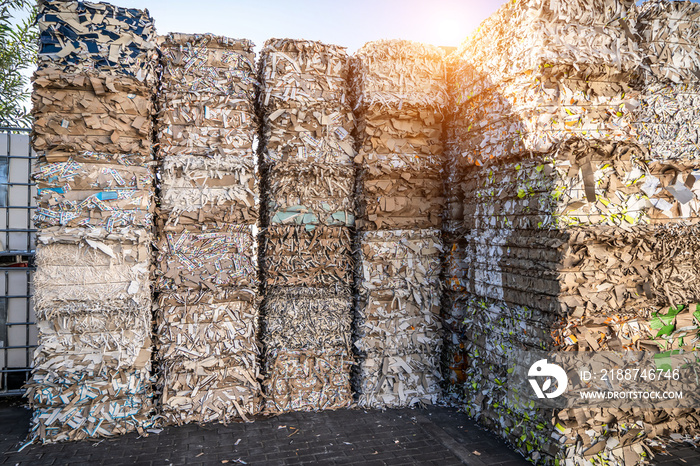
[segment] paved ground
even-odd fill
[[[452,409],[438,407],[380,411],[345,410],[316,413],[295,413],[260,419],[253,423],[238,423],[227,426],[220,425],[169,427],[158,433],[143,437],[132,434],[109,440],[76,442],[53,445],[31,445],[18,454],[17,449],[26,435],[29,423],[29,413],[17,400],[0,399],[0,464],[19,465],[172,465],[252,464],[256,465],[334,464],[343,465],[430,465],[517,466],[529,464],[499,439],[480,428],[464,415]],[[658,456],[660,465],[700,465],[700,454],[692,446],[674,449],[675,456]]]

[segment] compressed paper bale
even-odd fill
[[[275,350],[300,350],[321,352],[333,349],[344,349],[349,352],[352,334],[352,298],[348,289],[322,288],[276,287],[268,290],[263,304],[265,320],[262,338],[268,352]]]
[[[151,380],[147,373],[124,369],[119,371],[110,373],[113,377],[107,380],[99,379],[88,379],[78,380],[79,373],[70,378],[42,377],[41,372],[37,372],[37,376],[28,383],[27,394],[30,403],[33,407],[50,408],[64,408],[69,405],[85,407],[95,401],[104,403],[114,400],[133,398],[138,402],[151,403],[147,398],[152,398]]]
[[[127,226],[138,228],[148,228],[152,227],[153,197],[153,173],[148,165],[130,165],[82,163],[70,159],[65,162],[38,164],[32,176],[37,185],[37,208],[34,215],[34,222],[37,227],[60,225],[64,226],[101,227],[112,230]]]
[[[391,230],[369,231],[360,234],[360,248],[358,265],[359,269],[359,275],[362,279],[360,291],[366,290],[406,288],[420,293],[422,289],[433,286],[437,286],[441,269],[441,254],[443,249],[439,231],[434,229],[422,230]]]
[[[416,353],[403,355],[390,355],[364,359],[359,364],[359,375],[357,380],[359,397],[358,406],[365,408],[397,408],[410,407],[419,404],[435,404],[441,396],[440,382],[439,353]]]
[[[154,278],[154,286],[160,291],[186,289],[201,290],[208,289],[215,291],[221,287],[256,287],[258,281],[257,248],[257,229],[256,225],[210,224],[170,226],[163,229],[156,245],[156,268]]]
[[[440,317],[440,293],[435,289],[423,293],[428,299],[417,301],[409,290],[398,289],[386,291],[373,291],[359,301],[355,321],[355,348],[363,355],[387,355],[426,352],[434,352],[439,353],[442,346],[442,325]]]
[[[163,87],[168,92],[226,95],[231,97],[231,102],[240,105],[245,104],[252,111],[251,107],[257,83],[256,69],[254,63],[255,55],[253,50],[254,44],[247,39],[236,39],[208,34],[193,34],[171,33],[158,38],[163,66]]]
[[[150,82],[155,81],[154,66],[156,56],[154,23],[147,10],[121,8],[105,3],[41,0],[38,4],[37,20],[40,30],[38,64],[40,69],[48,66],[59,67],[65,72],[81,71],[87,69],[94,69],[105,75],[126,75]]]
[[[150,253],[145,244],[124,244],[96,241],[87,239],[76,244],[64,243],[47,244],[39,242],[36,249],[36,263],[37,269],[34,275],[34,301],[37,309],[46,308],[56,304],[74,301],[91,301],[132,300],[139,303],[150,300],[150,288],[148,279],[150,260]]]
[[[410,228],[415,229],[440,227],[441,223],[441,218],[444,208],[443,182],[438,176],[409,171],[389,170],[380,170],[361,171],[358,177],[358,190],[360,194],[358,226],[368,229],[395,229]]]
[[[570,140],[548,155],[540,155],[473,171],[465,183],[464,217],[467,228],[565,229],[576,225],[614,225],[627,227],[652,223],[695,223],[700,212],[700,186],[697,182],[700,172],[693,163],[674,163],[649,161],[649,153],[641,146],[622,143],[592,143],[582,140]]]
[[[349,108],[336,109],[332,100],[325,104],[318,104],[314,107],[280,108],[271,112],[263,118],[262,133],[266,148],[264,155],[265,162],[272,164],[280,162],[309,162],[330,163],[350,165],[355,154],[352,134],[355,126],[354,116]]]
[[[267,215],[271,224],[315,226],[313,225],[341,226],[353,226],[355,219],[353,194],[354,184],[354,170],[349,166],[325,164],[297,163],[274,164],[266,174],[268,180],[267,189],[264,195],[267,200]]]
[[[348,82],[348,58],[344,48],[311,41],[284,39],[269,39],[261,52],[259,67],[261,86],[258,104],[262,111],[263,156],[265,161],[272,164],[286,161],[350,164],[355,155],[353,138],[349,135],[354,131],[355,122],[347,94]]]
[[[636,135],[635,123],[637,110],[640,104],[640,92],[631,86],[632,82],[640,79],[637,75],[603,67],[578,70],[572,66],[554,65],[535,75],[525,75],[494,86],[490,89],[467,98],[458,96],[453,109],[455,116],[454,122],[448,130],[448,138],[456,147],[456,157],[463,160],[460,164],[486,165],[495,161],[522,155],[530,151],[543,152],[553,150],[558,144],[570,139],[633,141]]]
[[[499,230],[472,234],[466,262],[472,264],[468,274],[469,291],[478,295],[507,301],[517,305],[532,306],[551,313],[561,314],[610,316],[611,314],[648,316],[662,307],[697,302],[700,294],[693,284],[697,267],[695,255],[695,227],[639,227],[628,232],[614,228],[577,228],[566,233],[522,232]]]
[[[179,425],[194,422],[202,424],[216,421],[224,423],[241,419],[251,421],[247,416],[254,416],[260,412],[261,402],[258,389],[253,390],[242,387],[227,388],[203,390],[196,392],[188,390],[183,390],[183,395],[175,394],[163,399],[162,404],[163,414],[167,421]]]
[[[99,314],[95,313],[81,314],[58,315],[50,319],[37,321],[38,339],[45,351],[57,354],[77,352],[105,351],[109,352],[117,350],[130,354],[137,355],[144,346],[150,343],[151,323],[150,314],[146,313],[138,314],[123,314],[116,309],[108,314]]]
[[[651,77],[658,80],[666,80],[676,83],[697,83],[700,66],[697,38],[700,30],[700,8],[696,3],[688,1],[655,1],[644,2],[639,9],[635,32],[640,35],[640,42]]]
[[[135,119],[142,116],[145,120],[139,128],[147,133],[149,132],[150,116],[153,110],[153,105],[150,96],[124,79],[115,81],[107,78],[98,79],[94,82],[82,77],[83,84],[79,86],[80,75],[58,75],[59,85],[61,81],[72,84],[72,86],[61,89],[52,81],[45,71],[40,75],[35,75],[34,81],[34,89],[32,94],[33,114],[38,117],[50,114],[65,115],[69,117],[73,114],[91,114],[100,115],[103,122],[106,117],[121,121],[123,115],[130,115],[133,120],[128,120],[132,125],[140,123]],[[102,93],[97,94],[100,85]],[[110,87],[117,90],[111,92]]]
[[[265,243],[264,266],[267,286],[303,286],[314,287],[349,286],[353,280],[352,238],[350,228],[318,226],[311,230],[303,226],[289,225],[271,225],[266,230]]]
[[[404,106],[408,108],[431,109],[442,107],[446,104],[446,93],[444,77],[444,53],[442,49],[431,45],[402,40],[382,40],[367,43],[357,51],[352,61],[353,79],[352,85],[356,104],[364,108],[376,106],[389,108],[398,113],[402,112]]]
[[[476,31],[461,44],[455,55],[465,59],[457,71],[460,93],[468,98],[496,84],[530,72],[536,73],[550,65],[575,65],[581,68],[588,66],[606,66],[626,72],[636,70],[643,55],[633,33],[635,16],[633,0],[606,0],[593,4],[582,0],[574,1],[548,0],[519,0],[504,5],[495,13],[483,22]]]
[[[350,382],[350,371],[354,363],[352,356],[345,349],[321,352],[289,350],[271,350],[267,355],[267,375],[264,383],[266,397],[265,412],[272,414],[294,411],[314,411],[344,408],[351,406],[353,398]]]
[[[648,149],[650,159],[659,162],[664,161],[685,163],[692,162],[696,168],[700,155],[700,116],[697,109],[700,105],[700,88],[694,84],[646,84],[640,99],[640,106],[635,115],[636,119],[635,126],[638,136],[638,143]]]
[[[258,329],[258,310],[254,295],[249,291],[242,290],[235,293],[223,294],[206,292],[195,300],[185,299],[183,303],[181,297],[162,294],[159,300],[159,308],[156,319],[157,325],[156,332],[159,342],[158,354],[161,360],[171,362],[177,360],[198,360],[214,357],[246,360],[245,366],[255,366],[259,351],[256,342],[256,336]]]
[[[157,316],[157,330],[160,379],[159,386],[163,396],[163,414],[169,422],[180,424],[191,422],[226,422],[236,418],[247,419],[246,415],[256,414],[260,410],[259,349],[256,338],[258,331],[258,302],[254,289],[231,289],[212,292],[206,291],[178,293],[162,293],[159,298]]]
[[[262,50],[259,65],[259,72],[261,79],[260,107],[271,109],[300,107],[305,108],[311,107],[315,104],[320,104],[327,108],[348,108],[349,104],[347,97],[347,83],[349,68],[348,58],[345,47],[336,46],[314,41],[272,38],[266,41]]]
[[[210,158],[180,155],[165,157],[160,169],[160,204],[161,214],[167,217],[167,223],[188,224],[210,222],[242,223],[255,224],[258,217],[259,209],[257,169],[254,164],[234,159],[228,159],[218,155]]]
[[[49,443],[60,442],[69,440],[74,441],[97,437],[111,437],[137,431],[143,433],[148,428],[155,427],[155,422],[151,413],[155,406],[151,398],[130,397],[125,399],[113,399],[95,403],[88,406],[73,406],[69,408],[47,408],[35,409],[32,415],[30,437],[39,439],[43,443]]]
[[[243,39],[235,39],[207,34],[188,34],[172,33],[158,38],[163,52],[161,58],[163,68],[162,91],[159,97],[160,108],[158,118],[159,156],[164,157],[169,155],[218,156],[255,162],[254,148],[257,142],[257,126],[253,102],[257,86],[254,65],[253,43]]]
[[[442,128],[443,118],[442,114],[432,110],[423,108],[409,108],[398,110],[387,110],[382,107],[371,107],[360,112],[361,118],[359,122],[356,136],[360,149],[356,161],[370,166],[387,160],[394,165],[401,163],[409,168],[420,169],[422,165],[434,164],[439,167],[444,148],[442,140]]]

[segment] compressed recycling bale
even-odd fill
[[[309,108],[315,104],[347,106],[347,83],[349,66],[346,48],[314,41],[272,38],[267,40],[263,48],[259,65],[262,82],[261,105],[288,108],[290,102]]]
[[[250,162],[227,158],[217,155],[210,158],[182,155],[165,157],[160,168],[160,178],[161,186],[160,205],[161,215],[167,216],[166,224],[199,224],[207,222],[216,222],[254,224],[258,218],[259,206],[256,166]]]
[[[613,225],[627,227],[674,222],[696,223],[700,212],[700,172],[694,163],[676,163],[649,161],[649,153],[637,144],[592,142],[572,139],[562,144],[553,152],[495,165],[487,169],[475,169],[464,184],[466,192],[464,204],[465,224],[468,228],[563,229],[579,225]]]
[[[322,352],[328,350],[342,349],[349,351],[352,334],[352,298],[348,289],[292,287],[275,287],[267,291],[264,306],[265,321],[263,339],[268,352],[278,350],[298,350]]]
[[[560,143],[569,139],[585,139],[629,142],[634,140],[636,113],[640,103],[640,92],[631,86],[631,82],[639,79],[635,74],[621,73],[615,69],[598,68],[578,70],[571,66],[553,65],[536,75],[525,75],[495,86],[487,91],[470,95],[466,101],[454,106],[457,122],[453,125],[451,139],[456,142],[457,157],[466,159],[461,164],[487,165],[493,161],[502,160],[532,151],[543,152],[552,150]]]
[[[264,196],[267,200],[267,214],[270,224],[315,226],[320,225],[353,226],[355,221],[353,192],[354,182],[354,172],[352,167],[334,164],[288,163],[280,163],[271,167],[266,175],[268,179],[267,190]]]
[[[468,242],[464,236],[459,236],[455,238],[449,238],[446,234],[443,238],[445,245],[445,255],[443,267],[443,282],[446,290],[456,292],[466,290],[467,284],[467,271],[469,264],[467,257],[467,253]]]
[[[37,309],[47,308],[60,303],[81,301],[104,302],[115,300],[132,300],[139,303],[150,302],[150,289],[148,279],[150,263],[150,252],[148,246],[149,236],[145,234],[135,243],[112,241],[102,241],[85,238],[70,242],[51,241],[45,236],[40,236],[36,252],[36,263],[37,269],[34,275],[34,301]]]
[[[567,232],[520,232],[516,234],[508,230],[496,230],[473,234],[469,239],[467,262],[473,265],[468,274],[468,291],[477,295],[506,301],[517,305],[530,306],[560,315],[586,316],[603,316],[632,314],[647,317],[661,307],[678,305],[700,301],[700,292],[694,284],[698,268],[696,254],[696,226],[638,227],[630,231],[609,227],[571,229]]]
[[[240,288],[211,291],[203,290],[161,294],[158,301],[158,310],[156,314],[159,367],[158,387],[162,397],[163,415],[168,422],[179,424],[194,422],[226,422],[236,419],[250,420],[247,416],[257,414],[261,408],[259,363],[258,328],[258,303],[255,290]]]
[[[40,0],[38,4],[37,21],[40,27],[38,62],[39,68],[54,66],[67,73],[86,70],[95,70],[104,75],[124,75],[134,77],[140,81],[154,82],[155,78],[154,67],[156,52],[154,23],[147,10],[130,9],[118,7],[105,3],[70,1]]]
[[[43,320],[37,322],[38,338],[42,345],[44,351],[60,354],[72,352],[111,351],[119,350],[128,354],[137,355],[144,346],[150,344],[151,321],[150,316],[144,313],[134,313],[132,309],[124,309],[114,308],[108,313],[81,313],[59,314],[52,318]]]
[[[700,157],[700,116],[697,111],[700,106],[700,88],[698,84],[684,83],[680,84],[666,83],[656,83],[652,82],[645,85],[640,97],[640,105],[636,113],[635,125],[638,143],[648,149],[651,160],[662,162],[676,162],[685,163],[692,162],[696,168]]]
[[[294,411],[314,411],[345,408],[351,406],[353,399],[350,381],[351,368],[355,364],[352,357],[346,349],[327,350],[323,352],[279,349],[270,351],[267,356],[267,377],[264,382],[266,397],[266,412],[273,414]]]
[[[70,159],[66,162],[46,163],[38,164],[32,176],[36,182],[38,190],[37,208],[34,217],[36,227],[55,226],[103,227],[110,231],[126,227],[149,229],[152,225],[153,201],[153,174],[148,164],[126,166],[115,164],[81,163]]]
[[[699,46],[696,39],[700,30],[700,7],[696,3],[688,1],[666,1],[655,0],[644,2],[639,9],[635,32],[639,34],[645,60],[651,75],[658,80],[663,80],[675,83],[697,83],[699,78],[700,64],[698,57]]]
[[[361,171],[358,177],[358,189],[360,193],[359,211],[360,219],[358,226],[368,229],[394,229],[411,228],[416,229],[441,227],[441,215],[444,209],[443,182],[438,176],[405,170],[401,171],[385,169],[381,171],[374,169],[365,171]]]
[[[44,443],[59,442],[69,440],[74,441],[97,437],[111,437],[132,432],[138,432],[143,435],[149,427],[155,427],[155,422],[151,413],[155,406],[151,396],[142,397],[136,396],[115,399],[107,397],[102,401],[93,400],[89,405],[54,408],[35,408],[31,420],[32,425],[30,434]]]
[[[444,51],[435,46],[402,40],[381,40],[367,43],[357,51],[352,62],[353,76],[353,92],[357,105],[367,108],[375,106],[388,107],[399,113],[407,109],[418,109],[437,108],[445,105],[447,97],[444,78]]]
[[[443,249],[439,230],[431,229],[422,230],[391,230],[367,231],[360,234],[360,248],[358,264],[359,270],[359,275],[362,279],[360,290],[392,289],[403,288],[422,293],[428,288],[438,286],[441,269],[441,254]]]
[[[425,293],[428,299],[417,300],[409,290],[398,289],[396,290],[383,290],[371,292],[360,300],[355,321],[355,347],[361,355],[381,355],[415,353],[439,353],[442,345],[440,310],[440,295],[435,289]]]
[[[243,367],[253,367],[257,365],[256,360],[258,353],[256,338],[258,323],[258,312],[254,293],[249,290],[237,290],[237,292],[222,293],[200,292],[196,300],[188,299],[178,295],[162,294],[159,299],[159,310],[157,314],[157,332],[159,343],[158,355],[163,361],[188,360],[202,360],[214,358],[237,360]],[[257,374],[253,373],[251,378],[255,379]]]
[[[159,156],[164,157],[170,155],[210,156],[215,154],[227,158],[233,158],[254,162],[254,148],[257,138],[257,127],[253,102],[257,85],[254,66],[253,43],[247,40],[233,39],[221,36],[173,33],[159,38],[162,54],[163,75],[158,122]]]
[[[357,391],[359,395],[358,406],[366,408],[398,408],[414,406],[418,404],[435,404],[441,396],[440,382],[441,378],[439,358],[439,353],[419,353],[400,355],[385,355],[374,357],[369,357],[360,362]]]
[[[456,54],[466,59],[458,71],[458,84],[463,91],[464,101],[496,84],[530,72],[536,73],[552,64],[573,65],[583,68],[590,65],[614,68],[626,72],[636,70],[642,58],[640,47],[632,32],[636,14],[633,0],[606,0],[592,4],[583,0],[572,1],[550,0],[519,0],[505,4],[495,13],[481,24],[477,30],[461,44]]]
[[[263,119],[263,137],[266,149],[264,159],[266,163],[291,162],[312,162],[350,165],[355,153],[353,148],[354,142],[352,136],[355,124],[352,112],[347,107],[336,111],[333,100],[326,104],[319,104],[315,107],[281,108],[273,111]]]
[[[312,41],[285,39],[269,39],[263,48],[259,64],[259,72],[261,79],[261,90],[258,104],[262,111],[263,157],[268,164],[287,161],[333,163],[349,165],[355,155],[353,138],[349,135],[354,131],[354,118],[347,95],[349,60],[344,48]]]
[[[309,231],[305,226],[289,225],[271,225],[266,229],[265,246],[266,253],[263,258],[267,286],[304,286],[313,288],[349,285],[353,279],[352,237],[350,228],[318,226]]]
[[[218,224],[168,226],[162,229],[156,245],[157,250],[154,283],[155,288],[161,291],[183,289],[209,289],[214,291],[222,287],[256,287],[258,282],[257,245],[257,225]]]

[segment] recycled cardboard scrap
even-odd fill
[[[695,223],[700,212],[700,187],[696,181],[700,175],[694,163],[649,162],[649,153],[637,144],[592,142],[571,139],[558,147],[556,151],[468,172],[469,181],[465,182],[465,223],[468,228],[519,228],[523,229],[566,228],[579,225],[618,225],[626,228],[636,225],[677,222]]]
[[[145,243],[137,243],[85,240],[68,243],[55,242],[49,245],[39,240],[36,250],[36,263],[37,269],[34,275],[34,301],[37,309],[49,307],[58,302],[87,301],[133,300],[137,302],[150,301],[150,288],[148,284],[150,253]],[[144,241],[149,236],[143,235]]]
[[[356,104],[366,109],[374,106],[389,107],[400,113],[404,106],[422,108],[439,108],[445,106],[447,98],[444,77],[444,53],[442,49],[431,45],[402,40],[381,40],[367,43],[356,52],[352,60],[353,84],[353,92]]]
[[[360,234],[360,247],[358,265],[361,279],[360,292],[366,290],[403,288],[411,290],[419,295],[429,288],[438,286],[441,269],[441,259],[442,247],[440,231],[433,229],[423,230],[391,230],[367,231]],[[420,303],[420,298],[415,299]]]
[[[259,73],[261,80],[260,107],[270,109],[299,107],[306,108],[319,104],[328,109],[348,108],[347,92],[348,66],[348,57],[344,47],[313,41],[273,38],[266,41],[261,53],[259,64]]]
[[[322,287],[346,286],[351,284],[353,280],[352,236],[350,229],[343,227],[333,227],[319,226],[309,231],[304,226],[288,225],[271,225],[266,229],[265,240],[265,254],[263,258],[267,286],[304,286],[313,288]]]
[[[694,254],[696,226],[670,226],[638,227],[629,232],[615,228],[576,228],[566,233],[548,232],[514,232],[506,230],[475,233],[468,238],[467,263],[472,264],[468,274],[469,291],[480,296],[503,300],[518,305],[530,306],[560,315],[589,316],[597,315],[630,314],[646,317],[660,308],[699,301],[700,293],[693,284],[698,265]]]
[[[244,288],[257,286],[258,278],[257,253],[257,227],[253,225],[219,224],[168,226],[162,229],[156,245],[156,268],[154,272],[154,287],[160,291],[185,289],[202,290],[207,289],[214,291],[222,287],[231,287]]]
[[[465,60],[456,71],[458,75],[457,84],[465,96],[472,96],[496,84],[530,72],[536,73],[551,64],[608,66],[626,72],[635,70],[642,59],[642,53],[633,32],[636,18],[635,2],[631,0],[604,0],[593,5],[583,0],[572,1],[550,0],[519,0],[504,5],[495,13],[482,23],[478,29],[460,45],[455,54]]]
[[[359,206],[360,220],[357,224],[366,229],[434,228],[441,226],[441,214],[444,209],[443,182],[438,176],[405,170],[390,170],[385,168],[381,172],[378,167],[365,171],[360,171],[358,176]]]
[[[322,352],[326,350],[344,349],[349,352],[352,332],[352,299],[348,289],[287,287],[274,287],[267,290],[264,306],[265,320],[263,338],[267,351],[280,350],[298,350]]]
[[[128,226],[139,228],[150,228],[152,224],[153,200],[153,173],[148,165],[136,165],[126,166],[111,164],[81,163],[70,159],[64,162],[38,164],[32,176],[37,185],[37,207],[34,217],[35,225],[40,227],[56,225],[90,227],[104,227],[108,230]]]
[[[304,225],[310,228],[316,225],[353,226],[355,221],[353,192],[354,186],[354,172],[352,167],[334,164],[282,163],[271,166],[266,174],[268,180],[266,192],[263,194],[267,202],[267,213],[269,225]]]
[[[353,134],[355,123],[354,116],[348,107],[335,108],[333,100],[313,107],[303,106],[287,108],[283,107],[270,112],[263,118],[262,133],[266,149],[264,156],[267,163],[302,161],[310,162],[350,164],[355,156]]]
[[[645,60],[651,75],[657,80],[666,80],[676,83],[698,83],[700,66],[698,62],[698,54],[699,50],[696,38],[700,29],[700,8],[694,2],[686,1],[646,1],[640,7],[635,32],[639,34]]]
[[[60,67],[66,72],[94,69],[104,74],[123,75],[133,76],[142,81],[155,81],[153,65],[156,54],[154,23],[147,10],[127,9],[108,4],[76,1],[39,0],[38,5],[37,21],[40,26],[39,51],[38,60],[39,68],[50,66]]]
[[[666,83],[654,84],[650,83],[645,85],[640,98],[640,106],[636,114],[635,126],[638,136],[638,143],[648,149],[651,160],[660,161],[695,163],[700,159],[700,116],[697,109],[700,105],[700,88],[694,84],[685,83],[679,84]]]
[[[165,157],[160,169],[161,192],[160,197],[160,210],[166,224],[200,224],[204,222],[215,222],[255,224],[258,217],[259,205],[256,166],[249,162],[236,159],[230,159],[217,155],[210,158],[182,155]]]
[[[398,289],[386,291],[373,291],[360,301],[356,315],[355,330],[356,336],[355,347],[361,355],[379,355],[417,353],[440,353],[442,342],[440,314],[440,294],[437,289],[424,294],[432,298],[417,303],[409,290]]]
[[[360,362],[359,373],[359,384],[356,389],[359,394],[358,406],[366,408],[395,408],[408,407],[423,404],[435,404],[441,396],[440,384],[439,357],[438,353],[419,353],[421,354],[389,355],[371,358],[367,358]]]
[[[354,363],[352,356],[345,350],[339,350],[319,352],[295,350],[272,350],[267,355],[267,377],[264,382],[266,397],[266,413],[273,414],[294,411],[313,411],[346,408],[352,405],[353,397],[350,382],[350,373]]]
[[[210,35],[172,33],[159,38],[162,49],[161,61],[163,66],[162,91],[159,96],[158,132],[159,156],[182,155],[210,156],[217,154],[226,158],[239,158],[254,162],[254,148],[257,143],[257,122],[253,105],[257,84],[255,75],[253,45],[250,41]]]
[[[259,63],[259,72],[261,79],[261,91],[257,102],[262,114],[263,155],[265,162],[272,164],[279,162],[312,162],[350,164],[355,154],[352,135],[355,123],[347,94],[348,82],[348,58],[344,48],[311,41],[284,39],[269,39],[264,46]]]
[[[212,291],[204,289],[162,293],[159,297],[156,316],[159,366],[158,388],[162,395],[163,413],[167,422],[182,424],[192,422],[228,422],[235,419],[250,420],[247,416],[257,414],[261,408],[259,362],[259,348],[257,340],[259,318],[256,289],[229,288]]]

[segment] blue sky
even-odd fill
[[[147,8],[154,19],[159,34],[170,32],[203,33],[207,32],[237,38],[245,38],[254,41],[257,51],[269,37],[283,37],[314,40],[345,46],[351,54],[368,41],[383,39],[407,39],[443,46],[456,46],[485,19],[502,5],[506,0],[487,1],[481,0],[299,0],[292,1],[285,0],[117,0],[111,3],[124,7]]]

